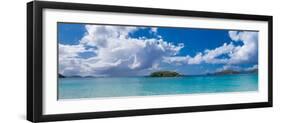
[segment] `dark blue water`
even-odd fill
[[[157,78],[151,77],[139,77],[105,78],[60,78],[58,83],[59,87],[59,93],[58,99],[70,99],[108,97],[116,97],[139,96],[162,95],[187,94],[210,93],[234,92],[257,91],[258,89],[258,74],[237,74],[235,75],[229,75],[207,76],[199,76],[177,77],[161,77]]]

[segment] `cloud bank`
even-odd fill
[[[137,27],[108,26],[95,25],[86,25],[87,34],[80,40],[80,45],[67,45],[59,44],[59,72],[67,76],[79,75],[84,76],[129,76],[146,74],[148,70],[156,69],[157,67],[164,57],[175,56],[184,47],[183,44],[175,44],[165,41],[161,38],[153,38],[149,39],[145,38],[133,38],[129,37],[129,34],[134,32],[134,31],[142,29],[141,27],[137,28]],[[91,52],[96,55],[94,57],[86,58],[79,57],[79,54],[85,52]],[[152,30],[155,31],[154,27]]]
[[[224,43],[223,45],[214,49],[207,49],[203,52],[199,52],[194,56],[193,57],[188,55],[187,56],[175,57],[167,57],[165,58],[165,62],[169,63],[173,63],[194,64],[199,64],[203,63],[214,64],[232,64],[251,63],[255,63],[257,62],[258,52],[258,32],[235,31],[229,31],[229,37],[231,38],[232,42],[228,44]],[[236,46],[235,47],[234,42],[238,42],[242,43],[242,45],[238,45]],[[220,58],[220,56],[225,56],[225,58]]]
[[[144,37],[138,38],[133,38],[128,35],[140,30],[144,29],[148,27],[135,27],[115,26],[93,25],[86,25],[85,27],[87,32],[77,45],[59,44],[59,73],[68,76],[128,76],[146,75],[157,68],[163,63],[173,65],[182,65],[189,64],[187,65],[200,64],[217,64],[232,65],[250,62],[256,62],[257,56],[257,41],[258,39],[257,32],[235,31],[229,31],[229,36],[232,41],[230,44],[224,43],[219,47],[212,49],[207,49],[203,52],[199,52],[194,56],[179,56],[179,52],[185,47],[183,43],[174,44],[173,41],[167,41],[157,34],[158,28],[149,28],[151,33],[156,36],[153,38],[148,38]],[[91,54],[89,57],[82,57],[84,53]],[[242,43],[242,45],[234,45],[236,41]]]

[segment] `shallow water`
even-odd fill
[[[198,76],[176,77],[161,77],[157,78],[151,77],[125,77],[103,78],[60,78],[58,82],[59,87],[58,98],[61,99],[68,99],[91,98],[117,97],[138,96],[161,95],[188,94],[209,93],[235,92],[258,91],[258,74],[237,74],[235,75],[229,75],[207,76]]]

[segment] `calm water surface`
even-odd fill
[[[162,77],[158,78],[150,77],[121,77],[115,78],[60,78],[58,82],[59,87],[58,98],[61,99],[72,99],[87,98],[110,97],[137,96],[161,95],[184,94],[207,93],[237,92],[254,91],[258,91],[258,74],[238,74],[234,75],[230,75],[208,76],[199,76],[177,77]]]

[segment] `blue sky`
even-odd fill
[[[241,71],[254,69],[258,67],[258,32],[227,30],[204,29],[186,28],[160,27],[143,27],[125,26],[103,25],[93,25],[66,23],[58,23],[59,59],[59,72],[64,75],[99,76],[140,76],[147,75],[153,71],[166,70],[176,71],[186,75],[193,75],[210,73],[227,69],[231,69]]]

